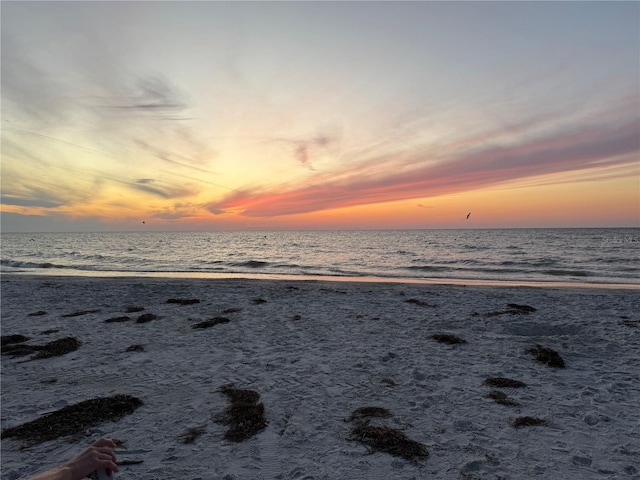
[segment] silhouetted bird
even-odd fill
[[[471,212],[469,212],[466,217],[467,221],[468,220],[470,215],[471,215]]]

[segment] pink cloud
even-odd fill
[[[232,208],[241,210],[245,216],[264,217],[306,213],[328,209],[439,195],[476,189],[524,178],[557,173],[583,171],[630,164],[637,161],[640,153],[640,119],[636,116],[627,121],[614,124],[586,125],[579,129],[563,130],[524,140],[519,143],[507,146],[487,144],[477,137],[458,154],[449,154],[447,158],[434,161],[429,158],[432,153],[425,148],[377,157],[337,172],[321,173],[311,177],[307,186],[274,190],[246,190],[233,192],[221,201],[206,205],[210,212],[219,213]]]

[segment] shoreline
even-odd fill
[[[635,290],[640,291],[640,283],[613,283],[591,282],[551,281],[472,279],[440,278],[383,277],[365,276],[358,277],[352,276],[300,275],[246,273],[182,272],[100,272],[96,271],[86,274],[75,271],[51,273],[47,272],[21,272],[0,272],[0,278],[4,276],[13,276],[41,278],[45,277],[60,278],[85,278],[108,279],[112,278],[141,279],[193,280],[213,281],[230,279],[235,280],[319,282],[393,284],[438,285],[504,287],[563,288],[603,289],[620,290]]]
[[[25,345],[40,345],[70,337],[77,341],[78,349],[46,359],[2,356],[2,430],[92,399],[123,395],[139,398],[143,405],[119,419],[81,428],[80,432],[23,448],[21,440],[2,438],[2,480],[18,480],[50,467],[102,436],[124,441],[117,457],[142,463],[122,466],[118,478],[149,480],[172,478],[317,480],[341,478],[502,478],[523,479],[534,477],[576,479],[631,478],[640,471],[640,433],[636,430],[640,377],[634,366],[640,353],[640,293],[626,289],[547,288],[400,283],[226,279],[120,278],[2,275],[2,335],[25,335]],[[371,424],[400,431],[429,454],[414,460],[372,449],[353,438],[354,414],[372,406],[389,413],[388,417],[370,419]],[[226,426],[218,421],[228,407],[227,385],[256,392],[267,423],[250,438],[238,442],[226,439]],[[564,358],[565,369],[540,364],[529,351],[539,345],[552,349]],[[487,387],[487,379],[504,377],[525,383],[523,388]],[[465,342],[449,345],[433,338],[437,335],[456,336]],[[521,419],[537,418],[540,426]]]

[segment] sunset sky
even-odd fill
[[[438,228],[640,226],[640,2],[17,2],[1,1],[2,231]]]

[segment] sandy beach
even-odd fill
[[[640,289],[555,288],[229,279],[95,278],[6,275],[2,277],[2,480],[24,479],[65,459],[101,436],[122,442],[116,453],[123,462],[117,479],[279,479],[283,480],[358,479],[627,479],[640,477]],[[88,400],[119,395],[137,399],[141,404],[116,420],[81,426],[77,432],[40,442],[11,436],[12,428],[50,415]],[[253,412],[262,413],[262,420],[246,438],[232,437],[232,389],[251,392]],[[368,426],[410,442],[419,454],[387,450],[369,434]],[[553,365],[547,352],[556,352],[565,366]],[[72,346],[62,355],[51,346]]]

